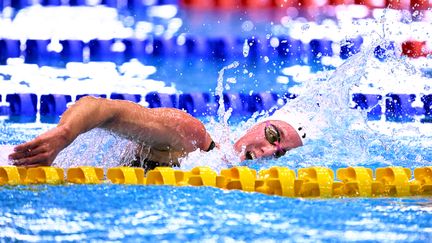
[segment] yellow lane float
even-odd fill
[[[25,180],[27,171],[26,169],[22,167],[8,166],[2,166],[4,167],[0,167],[0,185],[16,185],[25,184]]]
[[[398,197],[410,196],[410,185],[409,181],[411,177],[411,170],[407,168],[397,167],[389,167],[385,168],[376,168],[376,181],[381,182],[384,187],[384,194],[387,196],[400,196]]]
[[[295,195],[301,197],[329,197],[333,196],[333,192],[334,174],[332,170],[328,168],[320,167],[313,167],[309,168],[302,168],[298,170],[298,177],[296,181],[295,180],[296,186],[295,184],[296,191]]]
[[[145,184],[144,169],[140,168],[132,167],[117,167],[113,168],[109,168],[107,172],[107,177],[112,183],[117,184],[131,184],[140,185]]]
[[[178,186],[187,185],[187,181],[189,177],[190,173],[191,172],[186,172],[178,170],[174,170],[173,168],[169,167],[158,167],[153,170],[149,171],[147,174],[146,184],[149,185],[165,185]]]
[[[348,168],[341,168],[336,171],[337,178],[342,182],[334,187],[335,192],[338,189],[343,191],[334,194],[341,195],[367,197],[371,197],[372,195],[373,172],[370,168],[358,167],[350,167]]]
[[[31,168],[27,169],[27,176],[25,180],[27,183],[32,184],[61,184],[65,182],[63,169],[54,167],[44,166],[45,167],[41,167]]]
[[[106,181],[115,184],[142,185],[196,186],[208,186],[231,190],[237,190],[289,197],[318,197],[322,198],[341,197],[397,197],[420,196],[432,196],[432,166],[415,168],[413,178],[411,169],[400,167],[390,167],[373,169],[362,167],[353,167],[336,169],[336,181],[332,169],[321,167],[299,168],[296,175],[295,171],[288,168],[275,166],[258,172],[248,167],[242,166],[221,170],[220,174],[205,166],[196,167],[189,171],[176,170],[170,167],[158,167],[145,174],[143,168],[127,167],[121,167],[109,168],[106,173],[106,179],[103,168],[84,166],[67,169],[66,176],[63,169],[54,167],[43,167],[29,168],[10,166],[2,166],[0,170],[0,185],[51,184],[62,184],[66,182],[76,184],[98,184]]]
[[[290,197],[295,197],[295,181],[296,177],[294,171],[288,168],[282,167],[272,167],[269,169],[259,171],[259,179],[256,180],[255,191],[260,192],[271,195],[276,195]]]
[[[216,187],[216,183],[217,173],[210,168],[208,167],[202,166],[200,167],[196,167],[191,170],[190,176],[188,180],[188,184],[194,186],[209,186]]]
[[[428,166],[430,167],[416,168],[414,171],[414,176],[415,180],[410,182],[411,188],[411,193],[414,195],[427,195],[432,196],[432,166]]]
[[[100,184],[102,181],[104,177],[104,172],[102,168],[93,167],[87,166],[82,166],[74,168],[69,168],[67,171],[67,181],[71,183],[80,184]]]
[[[225,189],[236,189],[250,192],[255,191],[256,171],[244,166],[235,167],[228,169],[224,169],[221,171],[221,175],[216,177],[216,183],[217,187]]]

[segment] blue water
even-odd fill
[[[336,199],[328,200],[296,199],[235,191],[225,191],[213,188],[154,186],[124,186],[110,185],[82,186],[63,186],[1,187],[0,236],[3,242],[17,241],[146,241],[157,242],[162,240],[178,242],[185,241],[201,242],[205,240],[214,242],[234,240],[248,242],[277,241],[306,241],[310,242],[327,241],[424,242],[432,240],[432,202],[430,198],[384,199]]]

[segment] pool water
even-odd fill
[[[398,199],[392,198],[370,199],[297,199],[234,191],[225,191],[213,188],[202,187],[136,186],[102,185],[73,185],[63,186],[1,187],[0,238],[4,241],[150,241],[185,241],[200,242],[204,241],[279,242],[303,241],[312,242],[326,241],[429,242],[432,236],[431,228],[432,208],[430,198],[412,198]]]

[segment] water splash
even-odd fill
[[[383,164],[392,164],[395,157],[385,158],[380,155],[372,155],[371,151],[380,148],[386,153],[390,151],[398,152],[399,143],[391,137],[387,137],[377,131],[370,128],[367,119],[367,110],[353,110],[352,97],[353,89],[367,83],[375,83],[376,71],[396,79],[403,73],[407,76],[420,75],[407,60],[400,56],[398,50],[387,50],[385,54],[385,61],[380,61],[374,57],[374,52],[377,46],[389,46],[390,41],[377,34],[369,35],[369,40],[365,40],[365,46],[361,52],[353,56],[335,70],[323,71],[315,74],[314,78],[293,89],[290,93],[296,93],[300,96],[288,102],[282,109],[304,116],[309,123],[308,132],[309,142],[301,148],[291,151],[289,155],[277,161],[273,160],[247,162],[248,165],[258,165],[258,167],[268,167],[272,165],[279,165],[293,167],[320,166],[347,166],[363,164],[370,164],[378,161]],[[213,165],[214,161],[218,161],[230,154],[233,142],[252,126],[256,123],[258,117],[265,117],[269,116],[269,111],[254,114],[251,118],[230,128],[227,122],[230,112],[225,112],[223,101],[219,100],[219,108],[218,113],[219,123],[207,125],[213,137],[218,137],[221,144],[221,150],[212,154],[205,155],[205,161]],[[219,73],[217,94],[222,94],[223,88],[223,74],[227,68],[223,68]],[[202,160],[203,154],[190,155],[188,160]],[[233,155],[232,161],[238,161]],[[419,161],[423,158],[415,158]]]
[[[106,168],[120,166],[126,160],[133,155],[132,151],[127,149],[130,143],[130,141],[102,129],[94,129],[86,133],[82,134],[70,145],[59,153],[54,163],[54,165],[65,168],[80,166],[100,166]]]
[[[296,90],[302,94],[287,104],[283,109],[300,113],[306,116],[312,126],[312,133],[314,141],[292,152],[291,158],[286,161],[289,165],[296,167],[317,166],[339,166],[370,165],[376,163],[384,165],[398,165],[412,159],[411,150],[421,145],[414,142],[421,138],[425,139],[428,135],[419,133],[418,129],[413,128],[413,124],[393,124],[384,120],[379,122],[379,126],[371,127],[371,123],[367,119],[367,110],[352,110],[351,96],[354,90],[360,90],[373,84],[375,92],[382,92],[383,97],[393,89],[400,87],[406,91],[407,84],[412,86],[413,81],[423,82],[421,75],[406,58],[399,56],[396,51],[390,52],[385,61],[380,61],[374,57],[374,51],[377,46],[386,46],[390,42],[386,39],[369,36],[371,40],[361,52],[350,58],[333,72],[322,72],[313,80],[304,83],[301,88]],[[410,166],[424,165],[428,162],[420,156],[415,158]],[[415,136],[402,135],[413,129]],[[415,85],[419,93],[423,92],[420,86]],[[407,144],[414,146],[410,148]],[[386,104],[381,104],[383,108]]]
[[[231,107],[225,110],[224,93],[224,77],[225,71],[239,67],[239,62],[235,61],[221,69],[218,74],[217,85],[214,93],[219,97],[218,104],[219,106],[217,112],[217,121],[212,119],[209,124],[206,125],[207,130],[209,131],[213,139],[218,145],[219,149],[216,149],[209,152],[196,151],[191,153],[181,161],[182,168],[186,169],[190,169],[197,166],[208,166],[218,171],[223,168],[240,162],[232,146],[232,134],[230,126],[228,125],[228,121],[231,115],[232,111]],[[233,78],[228,77],[226,82],[230,82]]]
[[[392,19],[387,17],[385,11],[383,16],[376,21],[382,28],[368,28],[362,33],[356,33],[363,37],[364,41],[361,52],[348,59],[334,71],[323,71],[314,75],[313,79],[308,80],[290,90],[291,93],[300,94],[297,98],[288,102],[282,109],[303,115],[310,125],[308,132],[309,142],[304,146],[291,151],[288,155],[277,160],[267,160],[249,161],[244,164],[259,169],[276,165],[294,168],[313,166],[326,166],[335,168],[346,166],[377,166],[396,165],[412,167],[429,165],[432,158],[427,154],[431,152],[432,129],[431,124],[420,124],[418,117],[414,117],[416,122],[406,123],[387,122],[385,114],[381,114],[382,120],[375,122],[368,121],[367,114],[373,107],[366,110],[353,110],[352,96],[354,92],[378,94],[384,98],[379,105],[385,110],[386,95],[390,93],[415,94],[420,98],[424,93],[429,94],[427,85],[430,81],[414,66],[414,61],[402,56],[401,44],[393,40],[401,40],[399,34],[392,26]],[[256,118],[252,118],[236,127],[237,134],[248,129],[256,122]],[[384,52],[379,59],[375,57],[377,48],[384,48]]]

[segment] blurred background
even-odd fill
[[[299,94],[293,87],[306,81],[319,78],[319,72],[334,70],[351,56],[371,46],[376,59],[381,61],[396,53],[406,59],[426,77],[430,77],[430,35],[431,23],[430,2],[426,0],[354,0],[171,0],[0,0],[0,115],[8,116],[15,121],[30,121],[55,122],[68,105],[85,95],[90,95],[136,101],[148,107],[177,107],[197,116],[215,116],[219,98],[223,94],[225,106],[233,108],[233,117],[245,118],[256,112],[282,105]],[[369,85],[353,94],[353,108],[369,109],[369,118],[379,120],[381,114],[388,113],[388,119],[410,120],[415,115],[422,115],[423,121],[428,121],[430,115],[431,95],[426,93],[386,92],[371,90]],[[216,92],[218,78],[225,79],[221,95]],[[237,68],[226,68],[224,77],[219,77],[220,70],[231,63]],[[388,104],[377,105],[384,97]]]

